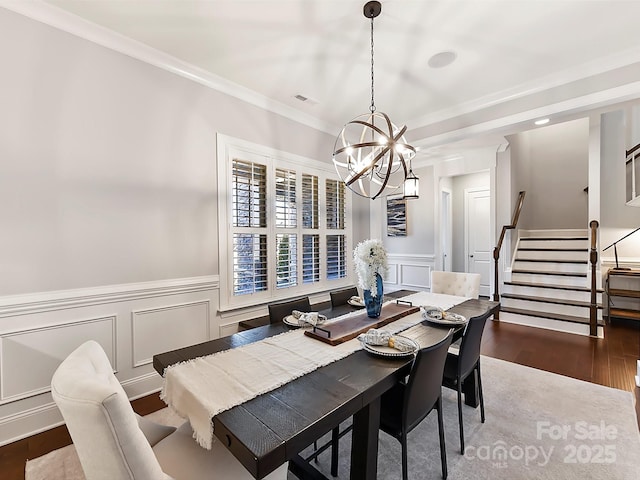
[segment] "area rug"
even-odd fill
[[[487,423],[481,424],[479,410],[464,406],[466,450],[464,456],[460,454],[459,446],[456,393],[444,388],[443,395],[449,480],[484,479],[556,479],[568,480],[597,479],[636,480],[640,478],[640,440],[632,393],[601,386],[483,356],[481,361]],[[441,478],[436,416],[434,411],[409,436],[409,479]],[[25,480],[84,480],[73,445],[27,462]],[[378,463],[378,479],[391,480],[401,479],[400,444],[394,439],[380,432]],[[339,480],[349,479],[349,435],[340,440]],[[156,421],[173,425],[181,423],[181,419],[166,408],[149,416]],[[330,461],[328,452],[320,456],[317,466],[328,478]],[[296,480],[295,476],[289,472],[289,480]]]

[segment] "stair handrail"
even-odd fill
[[[590,257],[591,269],[591,281],[590,314],[589,320],[590,328],[590,336],[597,336],[597,287],[596,276],[598,259],[597,242],[597,232],[599,225],[599,221],[593,220],[589,223],[590,229]]]
[[[493,301],[499,301],[500,297],[499,292],[499,277],[498,273],[499,269],[499,256],[503,241],[507,230],[515,229],[522,209],[524,199],[526,192],[520,190],[517,203],[512,217],[511,224],[503,226],[496,246],[493,251],[494,265],[494,290]],[[497,313],[494,317],[497,318]]]
[[[625,156],[628,157],[635,152],[640,149],[640,143],[639,143],[630,149],[625,151]]]

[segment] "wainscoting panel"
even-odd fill
[[[50,395],[50,379],[61,361],[80,344],[91,339],[100,343],[106,352],[123,387],[131,399],[158,392],[162,385],[162,378],[153,368],[151,362],[154,354],[217,338],[223,324],[219,311],[219,280],[217,276],[204,276],[50,292],[0,298],[0,445],[4,445],[61,424],[62,418]],[[223,329],[234,329],[233,324]]]
[[[81,343],[90,339],[96,340],[104,348],[113,366],[117,365],[115,346],[116,342],[116,316],[103,317],[57,325],[53,325],[27,330],[7,333],[0,335],[0,404],[6,403],[49,392],[51,377],[61,361]]]
[[[406,286],[421,290],[426,290],[430,288],[430,275],[432,268],[430,265],[416,265],[406,264],[401,266],[401,283]]]
[[[197,302],[136,311],[132,312],[132,329],[133,367],[138,367],[152,363],[152,356],[157,353],[176,349],[206,341],[210,338],[209,327],[210,302],[207,300]],[[162,335],[157,334],[162,331]]]
[[[430,273],[435,267],[435,255],[401,254],[389,254],[388,258],[389,268],[389,274],[385,283],[385,288],[391,290],[410,289],[408,290],[427,291],[430,289]]]

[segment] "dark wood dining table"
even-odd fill
[[[345,420],[353,417],[350,479],[374,480],[377,474],[378,433],[381,395],[409,373],[413,357],[388,358],[374,356],[362,349],[347,357],[313,371],[271,391],[216,415],[212,420],[215,434],[256,479],[263,478],[284,463],[289,461],[289,467],[301,480],[326,478],[299,455],[301,451]],[[154,368],[162,375],[167,367],[177,363],[255,342],[290,330],[285,324],[270,324],[199,344],[155,355],[153,359]],[[472,321],[475,317],[490,316],[499,310],[499,302],[473,299],[452,307],[449,311],[463,315]],[[447,335],[449,329],[423,322],[412,328],[421,328],[421,339],[434,344]],[[464,384],[466,404],[477,406],[476,384],[472,379]]]

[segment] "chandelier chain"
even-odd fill
[[[374,113],[376,109],[374,101],[374,34],[373,36],[374,30],[374,18],[372,15],[371,20],[371,98],[370,113]]]

